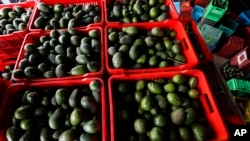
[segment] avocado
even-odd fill
[[[102,91],[101,90],[102,85],[101,85],[100,81],[96,80],[92,80],[89,84],[89,87],[92,92],[94,91],[98,92]]]
[[[116,52],[112,57],[112,64],[114,68],[120,68],[124,66],[125,61],[124,54],[120,52]]]
[[[66,104],[68,101],[69,94],[69,90],[65,88],[60,88],[56,90],[55,95],[55,99],[58,105]]]
[[[57,129],[63,125],[64,120],[63,116],[64,118],[64,113],[62,109],[61,108],[57,108],[49,118],[49,119],[48,123],[50,128],[53,129]]]
[[[89,111],[91,113],[97,113],[98,109],[98,105],[95,100],[91,97],[86,95],[84,95],[83,97],[82,95],[81,102],[81,106],[85,109]]]
[[[19,128],[15,126],[11,126],[7,128],[9,129],[6,130],[6,137],[8,141],[18,141],[22,134],[20,133],[22,133],[20,129],[21,128]]]
[[[79,138],[80,138],[80,141],[98,141],[99,140],[98,136],[94,134],[82,133],[81,134]]]
[[[96,118],[95,117],[92,119],[85,122],[87,123],[84,123],[83,128],[83,129],[86,133],[93,134],[98,133],[101,129],[101,125],[100,121]]]
[[[70,74],[73,75],[82,75],[86,73],[87,71],[87,69],[85,65],[78,65],[76,66],[72,68],[71,67]]]
[[[68,102],[71,107],[76,107],[80,106],[80,104],[81,98],[83,94],[79,88],[75,88],[74,91],[73,89],[69,97]]]
[[[178,108],[174,110],[170,113],[171,120],[173,124],[179,125],[183,124],[183,123],[185,119],[185,114],[186,116],[185,111],[183,108]]]
[[[40,130],[40,138],[39,136],[40,141],[49,141],[50,139],[50,129],[47,127],[42,127]]]
[[[55,69],[55,73],[56,77],[62,77],[67,76],[66,67],[64,64],[60,64],[58,65],[57,65]]]
[[[100,69],[100,64],[96,61],[89,61],[86,66],[87,66],[88,71],[91,72],[98,72]]]
[[[161,94],[163,90],[163,89],[159,83],[155,82],[149,82],[147,85],[148,90],[152,93],[155,94]]]
[[[34,141],[34,133],[31,131],[27,131],[20,137],[19,141]]]
[[[84,115],[83,111],[79,108],[73,108],[75,109],[71,112],[70,117],[70,122],[72,126],[76,126],[80,124],[82,121],[84,117]]]
[[[32,91],[34,92],[30,92],[27,94],[26,101],[31,104],[35,104],[40,103],[41,97],[41,96],[38,92]]]
[[[43,2],[39,2],[37,6],[38,10],[42,12],[50,14],[52,11],[48,4],[47,4]]]
[[[205,127],[203,127],[205,126],[199,123],[193,123],[195,124],[191,124],[193,125],[191,126],[194,137],[197,141],[203,141],[207,139],[207,132]]]
[[[32,114],[34,110],[31,105],[24,105],[19,107],[15,110],[14,115],[14,117],[17,119],[23,119],[29,117],[31,114],[32,116]]]
[[[74,141],[74,131],[72,129],[68,129],[63,132],[61,134],[58,139],[58,141]]]

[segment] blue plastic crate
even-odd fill
[[[205,8],[202,7],[197,5],[194,5],[192,12],[192,19],[197,22],[200,18],[202,18],[203,15],[205,11]]]
[[[174,4],[178,14],[180,14],[181,4],[180,2],[174,2]]]
[[[248,11],[244,11],[239,14],[240,25],[241,24],[246,26],[250,26],[250,10],[246,10]]]

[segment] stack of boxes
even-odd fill
[[[219,56],[229,61],[224,64],[224,66],[218,66],[223,68],[230,63],[230,70],[221,70],[231,74],[230,77],[224,73],[225,79],[228,83],[229,89],[233,91],[233,95],[236,96],[247,97],[249,93],[243,95],[237,94],[237,92],[244,91],[250,80],[246,77],[250,71],[249,58],[250,54],[249,49],[249,43],[250,29],[249,10],[243,11],[238,15],[229,10],[229,4],[227,0],[218,0],[202,1],[206,4],[201,4],[195,0],[193,2],[193,18],[197,23],[199,27],[201,33],[210,51]],[[237,71],[245,75],[238,75]],[[202,10],[204,12],[201,14]]]

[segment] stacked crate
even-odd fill
[[[82,132],[77,135],[82,138],[92,138],[98,140],[107,141],[108,127],[104,121],[107,121],[106,102],[106,96],[104,88],[104,83],[102,78],[104,70],[104,57],[103,38],[104,14],[103,1],[99,0],[94,0],[82,1],[78,0],[68,1],[58,1],[43,0],[39,1],[29,1],[18,4],[14,3],[10,6],[21,5],[26,5],[34,2],[31,20],[27,26],[26,32],[19,36],[13,36],[18,37],[19,41],[13,40],[9,43],[20,43],[16,48],[16,52],[10,51],[14,57],[15,66],[10,81],[12,82],[5,93],[1,107],[0,140],[5,141],[9,140],[14,137],[22,139],[27,136],[33,140],[40,140],[39,135],[40,129],[50,127],[50,137],[44,137],[51,141],[53,132],[60,127],[72,135],[73,130],[65,130],[70,127],[79,128],[79,123],[68,122],[70,123],[65,125],[61,123],[53,127],[53,123],[48,123],[50,117],[44,116],[50,108],[52,113],[57,113],[64,112],[57,120],[65,119],[70,120],[70,115],[75,113],[75,115],[81,114],[79,118],[87,123],[96,125],[95,131],[87,129],[88,127],[81,128]],[[25,119],[16,117],[13,113],[23,106],[34,107],[39,106],[46,110],[39,114],[34,113],[26,115]],[[91,51],[91,54],[85,55],[79,51],[81,38],[87,39],[85,45],[91,47],[95,47],[85,51]],[[12,118],[20,121],[43,123],[32,127],[26,127],[10,122]],[[12,127],[20,127],[22,135],[18,136],[17,134],[12,135],[8,134]],[[90,102],[97,107],[91,110],[83,106],[86,102],[81,102],[80,107],[76,100]],[[28,100],[39,96],[39,100],[34,103]],[[46,100],[52,101],[52,97],[57,97],[53,104]],[[70,96],[71,102],[61,107],[60,105],[68,102]],[[58,97],[64,99],[61,104],[58,100]],[[82,114],[89,115],[83,120]],[[58,135],[52,137],[58,139],[62,132]],[[77,23],[75,18],[78,20],[84,19],[85,20]],[[20,95],[23,97],[21,101],[17,99]],[[85,63],[81,62],[84,55]],[[78,54],[75,53],[78,45]],[[76,55],[80,56],[76,61]],[[8,59],[4,55],[2,59]],[[32,135],[38,135],[34,139]],[[4,68],[5,63],[1,63]],[[25,91],[28,95],[23,95]],[[87,135],[87,132],[91,133],[91,135]],[[41,120],[34,121],[36,118]],[[70,60],[69,56],[73,57]],[[53,107],[48,107],[48,104]]]
[[[107,9],[104,11],[108,11],[104,32],[105,36],[105,49],[106,69],[109,74],[108,85],[110,107],[110,129],[111,133],[110,137],[111,141],[120,140],[128,140],[128,137],[139,138],[131,127],[133,123],[128,120],[123,120],[126,119],[126,113],[127,109],[131,109],[132,114],[138,110],[136,107],[131,108],[133,104],[126,100],[132,95],[125,92],[131,89],[133,98],[134,84],[140,80],[146,83],[149,83],[155,80],[163,79],[163,82],[170,79],[175,75],[179,73],[189,76],[195,76],[199,77],[200,71],[192,71],[198,64],[208,62],[212,60],[211,54],[200,35],[194,21],[190,20],[191,16],[186,16],[185,19],[177,14],[177,12],[168,15],[175,16],[161,22],[138,22],[134,23],[130,22],[120,22],[121,19],[117,18],[117,20],[111,19],[109,15],[112,15],[112,6],[113,2],[109,1],[104,1]],[[173,61],[175,65],[171,65],[159,68],[158,65],[154,66],[145,65],[141,66],[140,63],[145,62],[144,54],[141,54],[134,59],[128,57],[118,64],[114,63],[117,56],[129,56],[124,51],[124,45],[120,44],[122,40],[111,38],[113,34],[120,35],[122,31],[130,27],[135,27],[139,30],[132,34],[136,37],[141,37],[142,40],[149,35],[152,30],[156,28],[176,30],[176,40],[178,40],[184,57],[186,56],[186,62],[184,63],[174,59],[169,58],[169,62]],[[151,50],[157,51],[154,45],[150,46],[149,44],[142,46],[144,47],[137,49],[143,52],[150,52],[145,56],[151,59],[150,55],[155,53]],[[217,135],[216,139],[223,139],[227,138],[224,131],[222,136],[217,136],[218,131],[212,121],[209,121]],[[119,88],[123,86],[127,86],[125,90]],[[142,138],[149,138],[142,133]],[[127,116],[134,118],[135,114],[131,115]],[[208,111],[204,108],[207,117]],[[127,103],[121,106],[120,103]],[[159,58],[159,62],[164,61]],[[129,50],[132,52],[138,50]],[[204,79],[200,78],[198,79],[202,81]],[[125,135],[131,133],[134,135]],[[150,33],[147,36],[146,32]],[[195,40],[190,38],[195,37]],[[117,46],[116,51],[114,46]],[[175,19],[180,18],[179,21]],[[123,33],[126,35],[129,33]],[[213,117],[208,119],[214,119]],[[157,39],[158,44],[160,43]],[[146,65],[148,62],[147,58]],[[221,131],[225,129],[220,129]]]

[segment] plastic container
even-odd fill
[[[205,7],[209,4],[210,0],[194,0],[194,5],[198,5],[202,7]]]
[[[201,27],[201,34],[204,39],[210,50],[211,51],[215,51],[213,50],[217,47],[215,45],[217,44],[221,37],[223,33],[223,31],[219,29],[209,25],[205,24]]]
[[[54,88],[78,88],[82,86],[88,86],[90,82],[94,80],[98,80],[101,84],[100,101],[100,113],[96,113],[100,116],[101,120],[101,141],[108,141],[107,138],[109,128],[107,122],[107,110],[106,105],[107,107],[106,100],[106,96],[105,91],[104,84],[103,80],[99,78],[93,77],[94,78],[89,78],[73,80],[69,80],[63,81],[65,80],[55,81],[50,81],[35,83],[16,83],[10,86],[7,91],[2,108],[1,107],[0,120],[0,127],[3,127],[4,135],[4,137],[0,137],[4,139],[0,141],[8,141],[5,137],[6,129],[11,125],[11,121],[13,114],[14,111],[17,107],[18,101],[17,100],[18,93],[24,91],[24,90],[35,89]]]
[[[216,22],[220,21],[220,20],[224,15],[227,11],[228,9],[228,1],[225,1],[226,3],[224,8],[216,7],[218,6],[213,5],[213,0],[212,0],[206,8],[206,10],[204,14],[204,17],[208,19]]]
[[[178,17],[178,13],[172,0],[165,0],[165,4],[168,8],[168,14],[170,17],[170,19],[178,19],[179,15]],[[109,16],[108,17],[109,13],[108,11],[109,11],[108,7],[111,1],[112,0],[104,0],[104,6],[105,18],[106,24],[117,23],[119,23],[119,21],[110,21]],[[114,1],[121,2],[122,2],[122,0],[116,0]]]
[[[70,4],[83,5],[89,4],[94,5],[98,5],[101,9],[101,21],[98,23],[88,24],[90,25],[84,26],[78,26],[81,27],[88,27],[97,26],[102,27],[100,26],[104,25],[104,20],[103,1],[101,0],[83,0],[85,1],[81,0],[52,0],[54,1],[48,0],[39,0],[39,2],[43,2],[51,6],[52,6],[59,3],[64,5],[67,6]],[[34,13],[32,17],[32,21],[29,27],[29,30],[34,32],[35,31],[40,32],[38,31],[43,31],[44,29],[35,28],[34,25],[34,21],[38,18],[39,14],[39,11],[37,7],[34,9]],[[79,27],[74,27],[77,28]]]
[[[199,60],[199,63],[202,64],[207,62],[211,62],[213,60],[213,56],[211,52],[208,48],[204,40],[201,35],[197,26],[197,25],[194,20],[181,20],[182,23],[185,28],[186,28],[187,25],[190,25],[190,35],[188,34],[190,40],[192,44],[197,56],[198,56]]]
[[[248,47],[246,47],[246,48],[239,52],[238,56],[237,57],[239,69],[245,71],[250,71],[250,48]]]
[[[230,37],[235,31],[237,28],[239,24],[238,22],[228,19],[224,20],[223,20],[222,24],[219,25],[218,29],[221,29],[223,32],[223,36],[226,38]]]
[[[181,8],[180,12],[179,19],[192,19],[192,13],[193,7],[191,6],[189,1],[185,1],[187,2],[182,2],[181,4]]]
[[[247,49],[248,51],[248,47],[244,47],[243,49],[238,52],[230,58],[230,65],[234,66],[235,67],[239,67],[238,61],[240,60],[240,57],[242,53],[244,55],[246,51]]]
[[[212,26],[214,26],[218,23],[211,20],[204,18],[206,17],[201,17],[201,19],[197,22],[199,27],[201,28],[202,26],[206,24]]]
[[[180,14],[181,4],[181,2],[180,2],[176,1],[178,2],[173,2],[175,7],[178,14]]]
[[[28,28],[31,23],[32,17],[34,10],[34,8],[37,2],[35,1],[29,1],[25,2],[19,3],[6,4],[2,4],[0,5],[0,9],[4,7],[7,7],[12,8],[17,5],[18,6],[20,6],[26,9],[31,8],[33,8],[33,11],[30,17],[28,23],[27,21],[27,25],[26,29],[25,29],[21,31],[16,31],[10,34],[0,35],[0,60],[17,57],[18,54],[23,41],[24,37],[28,32],[29,30]]]
[[[116,74],[131,73],[135,73],[154,72],[158,72],[174,70],[181,70],[195,67],[199,62],[198,56],[197,56],[193,47],[189,39],[181,22],[173,20],[167,20],[163,22],[154,22],[146,25],[143,23],[128,24],[124,24],[123,26],[119,24],[108,24],[105,28],[104,34],[105,36],[105,50],[106,68],[109,74]],[[108,54],[108,46],[109,48],[108,41],[108,36],[107,38],[109,28],[118,29],[122,29],[122,27],[127,27],[129,26],[135,26],[139,28],[147,30],[151,30],[154,27],[166,28],[170,28],[176,31],[176,39],[180,40],[181,42],[181,46],[183,54],[186,57],[187,63],[179,65],[180,66],[171,66],[164,68],[152,68],[132,69],[124,69],[122,68],[116,69],[111,66],[111,59]]]
[[[219,51],[218,50],[217,54],[225,58],[230,59],[230,57],[242,49],[243,49],[244,45],[244,39],[240,38],[242,37],[234,36],[234,35],[230,37],[229,38]]]
[[[250,94],[250,81],[245,80],[236,78],[233,78],[229,80],[228,79],[227,84],[228,86],[230,91],[232,91],[232,93],[236,96],[246,96]]]
[[[192,12],[192,19],[196,21],[197,22],[201,19],[204,13],[205,10],[206,9],[198,5],[194,5]]]
[[[240,24],[244,25],[245,26],[250,26],[250,10],[246,10],[248,11],[243,11],[239,14],[239,18]]]
[[[100,65],[101,63],[100,70],[97,72],[92,72],[86,73],[83,75],[69,76],[54,78],[38,78],[34,79],[24,78],[17,78],[12,75],[12,80],[17,81],[15,82],[33,81],[48,81],[57,80],[70,79],[74,79],[87,77],[100,76],[104,73],[104,48],[101,46],[104,44],[103,41],[103,31],[101,28],[97,27],[88,27],[88,28],[81,29],[83,28],[77,28],[77,31],[80,33],[88,33],[88,31],[92,30],[96,30],[100,31],[100,55]],[[49,36],[50,31],[49,30],[45,32],[32,32],[28,34],[27,35],[25,38],[23,43],[19,54],[17,60],[14,70],[14,71],[19,68],[18,65],[20,62],[24,57],[25,49],[24,51],[24,46],[28,43],[36,43],[42,35]]]
[[[184,71],[172,71],[165,73],[153,73],[145,74],[121,75],[117,75],[111,76],[109,80],[108,81],[109,89],[110,115],[110,121],[111,137],[111,141],[115,141],[115,136],[117,136],[115,126],[115,122],[116,120],[114,116],[115,115],[114,110],[117,107],[114,107],[115,95],[112,91],[112,85],[115,84],[120,81],[128,81],[128,82],[140,80],[153,80],[159,78],[166,78],[166,79],[170,78],[176,74],[178,73],[184,74],[190,76],[194,76],[198,78],[198,89],[201,90],[201,94],[199,98],[200,102],[201,102],[204,113],[207,118],[209,124],[214,132],[215,136],[210,140],[221,140],[219,141],[226,140],[224,141],[229,140],[229,135],[226,127],[217,106],[210,88],[209,89],[208,83],[203,73],[199,70],[188,70]]]

